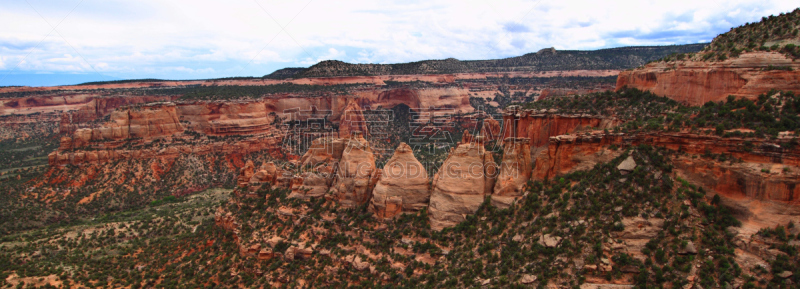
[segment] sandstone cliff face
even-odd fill
[[[530,178],[532,165],[530,142],[528,138],[510,138],[504,140],[503,158],[500,165],[500,169],[494,189],[492,200],[498,199],[499,200],[505,199],[503,203],[508,203],[518,197],[522,196],[524,192],[523,190],[525,185]]]
[[[355,99],[348,98],[342,112],[339,122],[339,136],[345,138],[349,137],[356,132],[360,132],[364,136],[368,136],[367,122],[358,103]]]
[[[341,159],[338,163],[334,182],[331,188],[331,198],[335,199],[341,204],[348,207],[354,207],[365,203],[369,201],[372,195],[372,189],[377,181],[375,159],[372,150],[367,142],[359,132],[355,132],[351,138],[345,139],[345,145]]]
[[[174,158],[181,154],[185,154],[206,155],[212,153],[219,153],[230,155],[247,154],[260,151],[264,151],[277,157],[280,156],[280,140],[273,138],[251,138],[253,139],[242,140],[234,143],[221,141],[213,142],[206,141],[199,143],[175,143],[166,148],[161,148],[157,147],[137,149],[125,149],[103,148],[94,150],[82,151],[60,151],[53,152],[48,155],[48,162],[50,166],[79,165],[101,164],[118,160],[137,159],[141,160],[146,159],[157,159]]]
[[[547,149],[542,151],[536,156],[531,174],[531,179],[538,180],[551,179],[558,175],[580,170],[584,170],[589,169],[598,163],[607,162],[619,155],[620,151],[613,151],[607,148],[612,144],[618,144],[622,142],[622,135],[602,135],[596,134],[591,136],[564,135],[551,137]]]
[[[273,123],[277,115],[274,110],[268,109],[265,102],[253,101],[251,102],[209,102],[187,103],[179,104],[177,108],[180,119],[190,122],[189,128],[204,134],[221,136],[228,135],[252,135],[272,132],[276,129]]]
[[[95,96],[88,99],[86,103],[68,108],[76,110],[62,112],[59,123],[60,133],[63,135],[69,135],[73,133],[78,129],[83,128],[87,128],[88,124],[108,115],[118,108],[132,105],[159,102],[169,102],[175,100],[176,96],[121,96],[107,97]]]
[[[379,219],[390,219],[404,211],[416,211],[427,207],[430,196],[430,185],[427,172],[422,164],[416,159],[410,146],[405,143],[401,143],[395,151],[394,154],[381,171],[379,180],[374,188],[370,208],[376,215]]]
[[[652,92],[658,95],[662,95],[690,105],[701,105],[709,101],[722,101],[729,95],[753,99],[771,89],[800,92],[800,64],[780,53],[774,52],[751,52],[742,54],[740,57],[718,62],[685,61],[652,63],[638,69],[620,72],[617,82],[617,90],[624,87],[635,88]],[[791,67],[793,71],[778,70],[764,71],[770,65],[780,67]]]
[[[66,137],[61,140],[62,146],[59,150],[75,149],[86,145],[93,141],[119,141],[133,138],[152,139],[170,137],[185,130],[179,121],[177,112],[174,104],[170,103],[157,103],[122,110],[118,110],[111,113],[110,121],[97,128],[84,128],[76,130],[72,137]]]
[[[753,148],[747,149],[742,145],[743,139],[681,133],[654,133],[637,135],[609,134],[595,134],[588,136],[551,136],[549,148],[537,155],[532,175],[532,180],[540,180],[575,171],[588,169],[599,163],[608,161],[618,156],[622,150],[615,151],[608,149],[610,145],[631,145],[646,144],[663,147],[671,150],[688,153],[687,156],[678,156],[674,159],[675,169],[682,178],[709,189],[707,196],[712,197],[716,194],[721,195],[726,205],[734,208],[742,219],[757,223],[761,226],[773,226],[785,220],[786,216],[800,215],[800,153],[798,149],[787,149],[766,141],[752,140]],[[741,160],[743,162],[723,162],[698,156],[706,153],[725,154]]]
[[[429,215],[431,226],[434,230],[440,230],[446,227],[452,227],[466,219],[466,215],[473,214],[483,202],[486,195],[491,194],[491,190],[494,185],[496,164],[492,160],[492,153],[485,150],[482,137],[472,137],[466,131],[462,140],[450,153],[433,179],[432,191],[429,208]]]
[[[562,135],[571,133],[582,128],[595,128],[602,129],[611,128],[620,122],[614,119],[588,115],[566,115],[552,114],[545,111],[523,110],[512,105],[503,115],[503,138],[530,138],[531,147],[535,148],[548,145],[550,136]]]

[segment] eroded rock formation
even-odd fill
[[[683,133],[657,133],[632,135],[595,133],[591,135],[551,137],[548,149],[537,155],[531,179],[540,180],[575,171],[588,169],[599,163],[607,162],[620,155],[621,150],[610,150],[611,145],[623,146],[645,144],[662,147],[675,151],[688,153],[687,157],[678,155],[673,161],[679,176],[693,183],[698,184],[708,189],[707,194],[709,198],[716,194],[720,195],[726,205],[733,208],[742,219],[765,226],[772,226],[784,221],[786,217],[800,215],[800,151],[796,148],[789,149],[767,141],[754,139],[746,140],[753,143],[752,148],[746,148],[742,145],[746,139],[731,138]],[[692,157],[705,154],[724,154],[742,162],[721,161],[714,159]]]
[[[355,131],[350,138],[345,138],[345,146],[337,168],[334,182],[331,188],[331,197],[335,199],[345,206],[357,206],[368,202],[371,197],[372,190],[377,179],[374,154],[368,143],[363,137],[359,131]]]
[[[608,118],[600,116],[584,115],[570,115],[558,114],[553,112],[521,109],[517,106],[510,106],[503,114],[503,138],[529,138],[532,147],[535,148],[545,146],[549,143],[549,138],[553,136],[569,134],[582,128],[589,129],[593,128],[604,129],[612,128],[621,122],[613,118]]]
[[[450,153],[433,179],[432,190],[429,209],[429,215],[432,229],[439,230],[446,227],[452,227],[466,219],[466,215],[473,214],[483,202],[486,195],[491,194],[494,185],[497,166],[494,162],[491,152],[485,150],[482,136],[473,137],[466,131],[461,141],[456,148],[452,149]]]
[[[416,211],[421,209],[427,207],[430,196],[430,184],[427,172],[423,165],[416,159],[410,146],[405,143],[401,143],[395,151],[394,154],[381,171],[380,178],[374,189],[370,209],[375,213],[378,218],[386,219],[390,219],[404,211]]]
[[[508,204],[523,195],[525,185],[530,178],[532,165],[530,141],[526,138],[509,138],[504,140],[503,156],[493,193],[492,200],[502,204]]]
[[[155,103],[118,110],[111,113],[110,121],[97,128],[85,128],[77,129],[71,137],[62,137],[60,150],[65,150],[83,147],[93,141],[122,141],[133,138],[150,139],[169,137],[185,131],[179,120],[175,104],[171,103]]]
[[[800,64],[787,57],[781,53],[756,51],[742,54],[738,57],[714,62],[695,61],[655,62],[638,69],[622,71],[617,80],[617,90],[626,87],[649,91],[655,94],[665,96],[690,105],[701,105],[709,101],[721,101],[730,95],[754,99],[759,95],[773,89],[778,90],[800,92]],[[790,68],[794,70],[768,70],[769,66]]]
[[[360,132],[364,136],[368,136],[367,121],[365,118],[359,105],[356,99],[348,98],[340,116],[339,125],[339,136],[345,138],[349,137],[356,132]]]

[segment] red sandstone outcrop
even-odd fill
[[[280,148],[280,139],[272,138],[253,138],[232,142],[205,142],[189,144],[185,143],[178,143],[166,148],[124,149],[100,149],[85,151],[59,151],[53,152],[48,155],[48,161],[50,166],[61,166],[69,164],[75,165],[90,164],[99,164],[117,160],[136,159],[155,159],[174,158],[181,154],[189,154],[204,155],[212,153],[219,153],[228,155],[233,154],[245,154],[262,151],[279,156]]]
[[[427,207],[430,196],[430,185],[427,172],[423,165],[415,158],[411,147],[405,143],[401,143],[395,151],[393,156],[386,164],[382,170],[379,180],[374,189],[370,207],[379,219],[390,219],[404,211],[416,211],[421,209]]]
[[[369,144],[363,137],[360,132],[356,131],[351,138],[345,139],[345,145],[341,159],[338,164],[334,182],[331,188],[330,196],[335,199],[343,205],[353,207],[363,204],[369,201],[371,197],[372,189],[377,181],[375,162],[374,156]]]
[[[345,147],[345,143],[344,139],[331,137],[322,137],[313,140],[309,148],[306,152],[300,159],[300,163],[303,168],[309,167],[313,168],[321,164],[330,163],[331,161],[336,162],[341,159]]]
[[[249,180],[250,187],[252,186],[264,183],[269,183],[276,186],[278,177],[282,174],[282,170],[281,170],[272,162],[265,162],[259,168],[252,176]]]
[[[800,92],[800,64],[778,52],[766,52],[757,51],[742,54],[738,57],[716,62],[692,61],[664,62],[657,62],[649,64],[641,68],[621,72],[617,80],[617,90],[626,87],[649,91],[657,95],[662,95],[690,105],[701,105],[709,101],[722,101],[730,95],[754,99],[759,95],[773,89],[788,91]],[[793,71],[781,70],[765,71],[770,65],[776,67],[790,67]]]
[[[743,146],[744,139],[682,133],[653,133],[636,135],[610,134],[602,134],[562,136],[551,137],[548,148],[537,155],[531,179],[540,180],[575,171],[589,169],[598,163],[606,162],[618,156],[622,150],[615,151],[608,149],[610,145],[632,145],[647,144],[687,153],[689,156],[678,156],[673,160],[678,176],[709,189],[708,197],[718,194],[723,197],[723,202],[734,209],[743,219],[766,226],[773,226],[781,222],[785,222],[787,217],[800,215],[800,149],[788,149],[767,141],[752,139],[753,147],[748,149]],[[722,162],[712,159],[691,157],[707,153],[729,155],[743,162]]]
[[[503,115],[503,138],[529,138],[531,143],[531,147],[535,148],[545,146],[549,143],[549,137],[554,136],[568,134],[583,128],[597,128],[602,129],[611,128],[619,124],[619,121],[615,119],[589,115],[569,115],[553,114],[546,111],[527,110],[521,109],[517,106],[509,106]]]
[[[247,187],[249,183],[249,181],[253,176],[255,172],[255,168],[254,164],[252,160],[248,160],[245,165],[240,171],[240,173],[237,179],[237,185],[242,188]]]
[[[305,172],[292,178],[291,187],[290,186],[291,191],[290,198],[306,199],[323,196],[328,190],[330,186],[330,181],[329,174],[320,174],[313,172]]]
[[[499,122],[490,116],[483,120],[483,124],[481,132],[481,135],[485,136],[487,140],[492,140],[501,139],[502,135],[501,126]]]
[[[110,121],[97,128],[84,128],[76,130],[72,137],[68,137],[62,138],[60,150],[74,149],[82,147],[93,141],[119,141],[133,138],[150,139],[169,137],[184,131],[183,127],[179,121],[177,112],[174,104],[170,103],[157,103],[153,104],[147,104],[140,107],[130,107],[122,110],[118,110],[111,113]]]
[[[501,204],[507,204],[522,196],[524,192],[524,186],[530,178],[532,169],[531,149],[529,139],[525,138],[509,138],[504,140],[503,158],[500,167],[492,198],[493,201],[497,200]]]
[[[618,156],[621,151],[614,151],[609,149],[608,146],[615,143],[619,144],[622,140],[622,135],[610,135],[592,134],[591,136],[565,135],[551,137],[547,149],[536,155],[531,175],[532,180],[540,180],[552,178],[558,175],[565,174],[573,171],[590,169],[596,164],[609,161]]]
[[[188,128],[208,135],[252,135],[273,132],[275,128],[274,122],[277,115],[276,111],[268,108],[267,104],[261,101],[251,101],[247,102],[237,101],[232,102],[204,102],[182,103],[177,106],[178,114],[181,120],[186,121],[190,123]]]
[[[466,215],[473,214],[483,202],[485,196],[491,194],[494,183],[494,170],[498,167],[493,161],[491,152],[485,150],[482,136],[473,137],[465,131],[462,141],[450,153],[434,177],[429,209],[429,215],[431,226],[434,230],[440,230],[446,227],[452,227],[466,219]]]
[[[356,99],[348,98],[340,116],[339,125],[339,137],[346,138],[359,131],[365,137],[369,135],[367,127],[367,121],[365,118],[359,105]]]
[[[87,128],[90,123],[108,115],[118,108],[132,105],[159,102],[169,102],[175,100],[177,96],[111,96],[107,97],[101,96],[91,96],[84,99],[86,103],[74,103],[67,107],[42,105],[36,110],[46,110],[63,111],[60,117],[59,124],[59,130],[62,135],[69,135],[81,128]],[[38,98],[57,98],[57,96],[43,96]]]

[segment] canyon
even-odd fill
[[[169,263],[151,267],[176,272],[222,261],[232,272],[205,285],[240,276],[260,276],[260,286],[353,285],[368,279],[385,285],[403,282],[446,287],[507,286],[511,284],[629,286],[671,264],[676,286],[700,286],[707,271],[738,266],[740,273],[777,278],[783,257],[792,258],[789,240],[778,241],[765,232],[800,222],[800,152],[790,110],[800,90],[796,61],[778,52],[754,51],[721,61],[657,61],[632,70],[623,70],[658,58],[648,53],[676,47],[610,49],[602,59],[580,52],[549,49],[516,58],[471,62],[452,59],[395,65],[349,64],[330,60],[308,68],[280,71],[269,77],[186,81],[124,81],[43,88],[0,87],[0,141],[39,137],[57,147],[46,156],[47,165],[19,168],[0,180],[10,188],[4,214],[27,220],[0,228],[4,232],[19,232],[54,224],[94,224],[98,218],[109,222],[133,218],[136,228],[160,228],[136,235],[122,221],[101,236],[123,240],[163,235],[192,241],[176,249],[149,239],[170,251],[172,265],[196,252],[213,252],[191,266],[173,268]],[[688,122],[697,118],[719,119],[721,113],[758,109],[773,113],[773,105],[787,115],[774,135],[754,132],[752,120],[742,118],[732,130]],[[745,109],[733,107],[715,111],[696,108],[710,101],[721,102],[731,95],[753,100],[772,90],[783,91]],[[227,198],[171,217],[174,209],[222,187]],[[740,287],[750,279],[738,276],[716,278]],[[135,260],[144,250],[119,251]],[[150,270],[133,261],[133,273]],[[701,44],[678,50],[693,53]],[[627,56],[631,49],[645,53]]]

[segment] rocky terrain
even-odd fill
[[[716,37],[707,47],[696,53],[683,53],[671,55],[633,70],[628,70],[620,73],[617,83],[617,89],[627,87],[650,91],[692,105],[702,105],[709,101],[717,102],[731,95],[753,99],[759,95],[774,90],[791,91],[799,94],[800,66],[796,61],[800,55],[800,37],[797,32],[800,27],[800,8],[791,12],[777,16],[764,17],[761,22],[743,25]]]
[[[352,64],[330,61],[307,68],[288,68],[262,78],[237,78],[191,81],[120,81],[47,88],[0,87],[0,156],[8,163],[0,169],[0,287],[147,288],[178,287],[339,287],[654,288],[796,288],[800,281],[800,95],[791,43],[797,11],[731,30],[701,51],[702,45],[621,48],[587,52],[545,50],[515,58],[481,61],[442,60],[390,65]],[[759,43],[781,42],[783,47],[736,52],[755,34],[771,33]],[[637,69],[622,71],[661,58]]]

